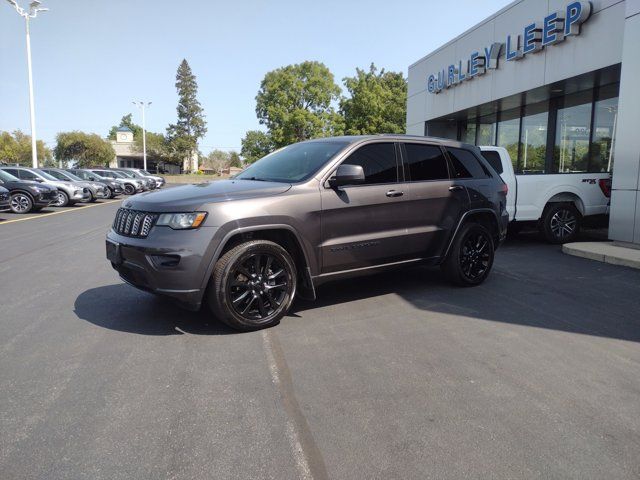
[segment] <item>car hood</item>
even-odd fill
[[[131,209],[155,212],[165,212],[194,211],[209,203],[279,195],[289,190],[292,185],[285,183],[268,182],[245,180],[219,180],[205,183],[184,185],[163,190],[150,192],[137,195],[124,201],[123,206]]]

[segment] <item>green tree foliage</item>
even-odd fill
[[[178,68],[175,85],[178,93],[179,99],[177,110],[177,123],[169,126],[167,130],[167,135],[171,154],[177,161],[181,161],[192,156],[197,150],[198,140],[206,134],[207,130],[204,112],[197,98],[197,92],[198,88],[196,78],[187,61],[183,60]]]
[[[241,142],[241,154],[245,161],[245,162],[250,164],[272,152],[275,148],[269,135],[263,131],[253,130],[247,132]]]
[[[130,113],[122,117],[119,125],[112,126],[109,132],[108,137],[109,140],[117,140],[117,132],[118,128],[124,127],[128,128],[132,131],[134,135],[134,139],[142,138],[142,127],[134,123],[132,119],[132,114]]]
[[[229,166],[232,167],[241,168],[242,166],[242,162],[239,154],[235,151],[231,151],[230,153],[229,151]]]
[[[98,134],[90,134],[78,131],[72,131],[70,132],[60,132],[56,137],[57,144],[54,151],[57,160],[62,161],[66,163],[75,162],[78,167],[85,167],[97,165],[104,166],[108,166],[115,156],[115,152],[109,142],[103,139]]]
[[[300,64],[286,66],[267,73],[263,80],[256,98],[256,112],[260,123],[266,125],[274,145],[280,147],[306,139],[338,135],[343,132],[343,124],[341,116],[335,112],[332,103],[338,99],[340,88],[334,81],[334,76],[326,66],[319,62],[307,61]]]
[[[383,69],[379,71],[372,62],[368,71],[356,68],[356,76],[343,79],[344,84],[350,95],[349,99],[344,97],[340,100],[340,111],[344,118],[345,124],[345,133],[349,135],[377,134],[388,133],[405,133],[406,127],[407,82],[402,73],[388,72]]]
[[[217,149],[212,151],[206,156],[202,158],[200,164],[201,168],[209,169],[213,170],[219,174],[225,169],[229,167],[231,159],[230,153]]]
[[[4,131],[0,131],[0,161],[12,164],[18,164],[26,166],[32,166],[32,157],[31,136],[24,134],[21,130],[17,130],[12,133]],[[37,156],[39,165],[45,165],[52,161],[52,153],[50,149],[46,147],[42,140],[37,140],[36,144]]]
[[[171,150],[168,139],[162,134],[146,131],[146,144],[147,158],[159,162],[165,162],[174,163],[175,159],[171,155]],[[143,139],[141,134],[139,138],[134,138],[134,147],[136,151],[140,153],[143,152]]]

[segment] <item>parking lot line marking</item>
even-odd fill
[[[87,205],[77,208],[70,209],[62,211],[48,213],[30,217],[10,220],[0,222],[0,226],[11,223],[19,222],[28,220],[44,218],[49,216],[72,212],[80,211],[85,209],[122,201],[123,200],[111,200],[106,202]]]

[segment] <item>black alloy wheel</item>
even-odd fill
[[[10,208],[13,213],[20,214],[28,213],[32,210],[33,206],[33,202],[31,198],[26,193],[19,192],[11,195],[10,204]]]
[[[294,299],[296,288],[296,271],[293,261],[287,251],[278,244],[264,240],[255,240],[241,244],[225,253],[216,264],[208,293],[209,304],[215,316],[233,328],[244,331],[260,329],[277,324],[286,313]]]
[[[227,281],[227,289],[230,302],[236,313],[240,315],[249,321],[262,321],[272,315],[281,306],[287,295],[289,288],[289,278],[279,259],[270,254],[264,253],[257,253],[236,263]]]
[[[128,184],[128,183],[124,185],[124,188],[125,194],[130,195],[132,195],[136,193],[136,189],[135,188],[132,184]]]
[[[494,238],[484,225],[476,223],[467,223],[461,227],[452,244],[447,257],[440,267],[449,281],[459,286],[468,287],[479,285],[484,282],[491,270],[493,264],[495,251]]]
[[[491,240],[486,232],[479,229],[468,234],[465,238],[459,260],[461,270],[467,279],[474,281],[483,276],[491,265],[492,257],[490,250],[492,249]]]

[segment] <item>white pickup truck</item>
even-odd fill
[[[605,215],[609,213],[611,186],[611,175],[607,173],[581,173],[516,175],[509,154],[505,148],[484,145],[481,149],[483,155],[508,186],[507,209],[512,227],[516,227],[525,222],[537,222],[538,229],[549,242],[559,244],[573,241],[579,232],[583,219],[590,216]]]

